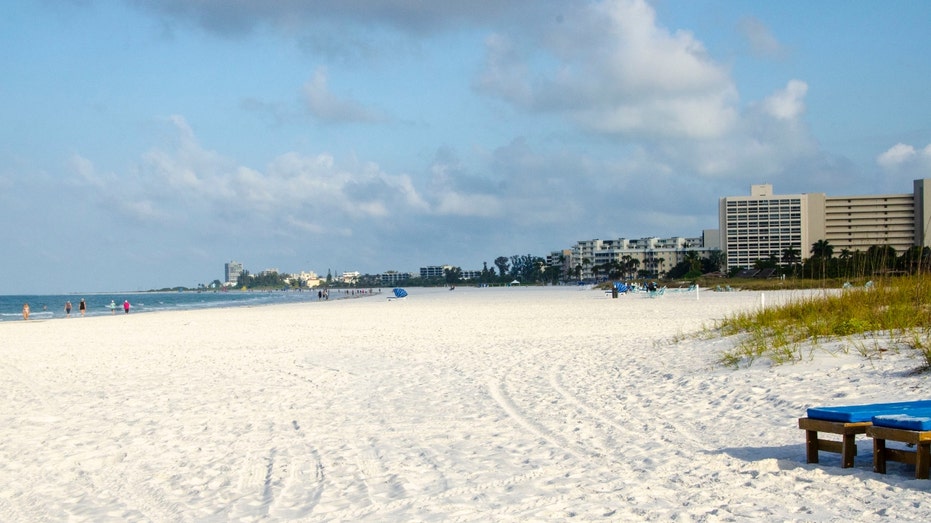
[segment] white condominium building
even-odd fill
[[[568,269],[581,268],[580,278],[589,279],[598,275],[605,276],[604,267],[615,262],[634,262],[634,275],[646,274],[648,278],[661,276],[684,260],[689,251],[695,251],[702,257],[707,257],[709,252],[718,248],[718,230],[707,230],[702,237],[689,238],[681,237],[662,238],[652,237],[633,239],[620,238],[609,240],[594,239],[577,242],[570,252],[553,253],[550,258],[554,259],[561,254]]]
[[[893,247],[899,253],[913,246],[931,246],[931,240],[927,234],[931,212],[931,179],[914,180],[913,193],[855,196],[827,196],[823,193],[775,195],[771,185],[752,185],[750,196],[734,196],[721,198],[719,204],[719,228],[722,246],[726,254],[728,269],[752,267],[757,260],[775,259],[785,265],[784,255],[788,249],[795,249],[799,261],[810,256],[812,243],[825,239],[835,250],[864,251],[873,245]]]

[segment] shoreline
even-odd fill
[[[0,295],[0,324],[15,321],[23,321],[21,309],[23,303],[30,303],[31,310],[30,320],[70,319],[81,316],[78,306],[81,298],[87,298],[87,316],[104,316],[115,315],[109,305],[111,301],[115,303],[118,314],[125,314],[122,308],[123,300],[130,300],[131,314],[162,312],[169,310],[191,310],[217,308],[230,308],[280,303],[298,303],[328,301],[317,297],[317,291],[240,291],[218,292],[149,292],[113,294],[107,293],[72,295]],[[349,294],[346,292],[335,292],[331,291],[329,300],[336,300],[372,296],[368,293]],[[69,300],[72,305],[71,317],[66,316],[64,306]]]

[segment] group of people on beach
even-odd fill
[[[28,320],[31,313],[30,307],[28,303],[24,303],[22,309],[23,319]],[[82,298],[79,303],[79,311],[82,317],[86,315],[87,305],[85,299]],[[64,308],[66,317],[71,317],[72,305],[71,301],[66,301]],[[124,313],[128,314],[131,307],[129,300],[124,300],[122,307],[123,307]],[[114,315],[117,308],[114,300],[111,300],[109,307]]]
[[[79,310],[82,317],[86,314],[86,304],[85,299],[82,298],[79,303]],[[66,301],[65,306],[65,311],[66,317],[70,317],[72,309],[72,304],[70,301]]]
[[[131,306],[128,300],[124,300],[122,307],[125,313],[128,314]],[[108,307],[111,309],[111,313],[114,314],[118,308],[114,300],[112,300]]]

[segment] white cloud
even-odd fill
[[[808,86],[805,82],[798,80],[790,80],[785,88],[775,93],[763,101],[763,107],[767,113],[776,118],[782,120],[795,120],[803,114],[805,109],[804,99],[807,93]]]
[[[902,143],[898,143],[879,155],[876,160],[878,165],[884,169],[889,170],[905,170],[914,173],[916,176],[925,177],[931,168],[931,143],[918,151],[914,146]]]
[[[284,153],[273,159],[264,170],[236,164],[233,160],[202,147],[185,119],[179,115],[169,118],[173,132],[169,145],[154,148],[142,155],[138,168],[121,175],[100,175],[88,159],[75,154],[70,162],[79,184],[92,189],[101,194],[100,205],[138,220],[189,227],[198,225],[192,216],[200,216],[207,222],[220,215],[232,222],[267,227],[269,223],[306,232],[329,230],[323,223],[331,225],[333,230],[350,231],[352,222],[380,221],[394,215],[445,214],[449,212],[449,205],[438,211],[421,196],[410,176],[388,174],[373,163],[355,164],[342,168],[330,154],[306,155],[294,152]],[[309,220],[307,216],[326,216],[325,221]],[[106,186],[107,192],[97,191]]]
[[[910,161],[916,157],[917,153],[914,146],[898,143],[879,155],[876,162],[882,167],[887,168],[894,168]]]
[[[565,23],[550,29],[541,42],[527,42],[522,50],[501,36],[486,40],[487,55],[485,66],[475,84],[477,88],[527,110],[564,113],[584,129],[605,133],[646,134],[653,136],[711,138],[726,134],[736,121],[736,90],[725,68],[710,59],[702,43],[687,31],[672,32],[658,25],[652,7],[642,0],[612,0],[586,5],[567,18]]]

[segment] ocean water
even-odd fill
[[[238,291],[218,292],[212,291],[101,293],[49,295],[0,295],[0,321],[22,321],[22,310],[24,302],[30,305],[30,319],[58,319],[65,318],[65,303],[70,300],[72,307],[71,317],[80,317],[79,302],[83,297],[87,305],[86,316],[113,315],[110,307],[111,301],[117,305],[116,314],[124,314],[122,306],[125,299],[131,303],[130,313],[141,313],[158,311],[247,306],[280,303],[311,302],[318,301],[317,290],[304,291]],[[330,300],[363,295],[352,291],[331,289],[329,295]]]

